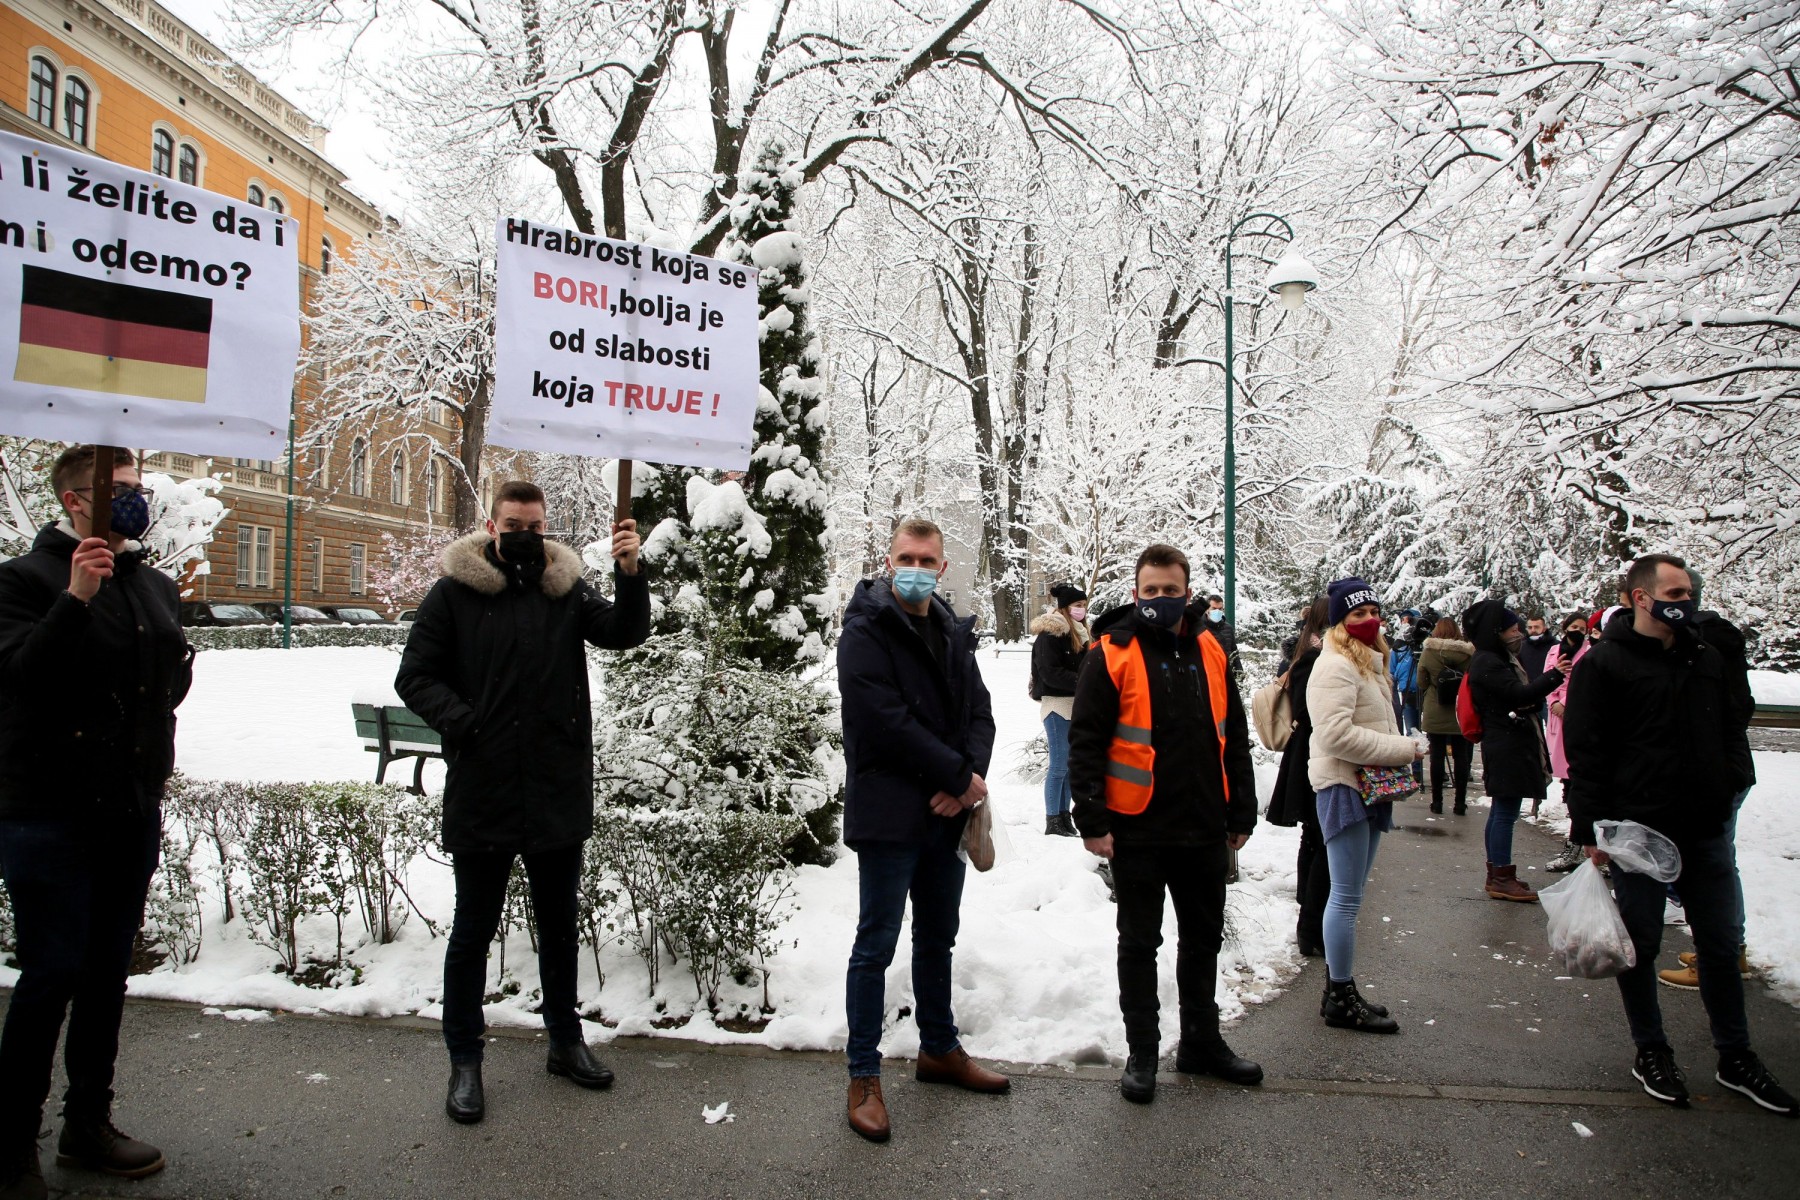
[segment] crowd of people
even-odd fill
[[[1550,625],[1482,599],[1457,616],[1408,609],[1389,638],[1381,593],[1362,578],[1342,578],[1303,605],[1276,679],[1288,702],[1281,763],[1266,817],[1300,829],[1298,949],[1326,961],[1321,1020],[1344,1031],[1396,1034],[1399,1021],[1356,988],[1357,916],[1396,801],[1421,791],[1427,757],[1432,812],[1466,814],[1477,736],[1487,803],[1485,894],[1509,902],[1536,901],[1513,865],[1513,830],[1527,801],[1535,812],[1559,778],[1572,817],[1564,861],[1606,863],[1596,823],[1639,821],[1675,842],[1682,864],[1672,885],[1613,863],[1611,885],[1637,957],[1618,982],[1644,1091],[1679,1106],[1689,1097],[1660,1018],[1656,963],[1670,885],[1686,911],[1695,954],[1662,982],[1697,989],[1711,1021],[1719,1082],[1772,1112],[1800,1117],[1800,1107],[1752,1052],[1742,985],[1744,906],[1734,851],[1737,814],[1756,778],[1746,735],[1752,708],[1742,634],[1700,604],[1701,580],[1680,559],[1652,553],[1629,567],[1614,608]],[[127,974],[158,853],[162,794],[173,769],[175,716],[193,677],[173,582],[144,562],[148,499],[129,454],[114,461],[110,505],[96,495],[93,447],[65,451],[50,473],[65,514],[0,571],[0,865],[14,913],[19,971],[0,1043],[0,1200],[45,1197],[37,1144],[57,1043],[68,1021],[59,1163],[132,1179],[163,1169],[163,1152],[113,1125],[113,1084]],[[444,1109],[459,1124],[484,1118],[482,981],[511,869],[523,858],[535,916],[550,1074],[602,1089],[614,1076],[585,1043],[576,1007],[576,890],[583,844],[593,831],[592,733],[586,647],[631,648],[649,636],[650,598],[633,522],[614,524],[612,600],[584,580],[579,554],[548,538],[544,493],[516,480],[497,489],[486,527],[454,543],[409,635],[395,687],[442,738],[447,768],[441,843],[453,859],[456,905],[444,963],[443,1033],[451,1069]],[[1163,1046],[1157,971],[1166,896],[1177,918],[1178,1070],[1254,1087],[1264,1072],[1225,1042],[1215,997],[1228,877],[1260,817],[1240,652],[1220,596],[1195,597],[1188,557],[1159,543],[1138,555],[1130,599],[1092,619],[1083,588],[1060,584],[1034,625],[1031,695],[1039,701],[1049,756],[1043,795],[1048,836],[1075,836],[1108,867],[1117,907],[1117,987],[1128,1052],[1119,1090],[1131,1102],[1153,1101]],[[911,967],[920,1081],[1004,1094],[1011,1080],[968,1056],[954,1023],[952,975],[971,815],[985,803],[996,728],[972,617],[957,615],[938,591],[948,565],[941,528],[917,517],[897,524],[883,573],[858,585],[846,609],[836,660],[847,771],[842,840],[856,854],[860,907],[845,982],[849,1126],[875,1142],[892,1133],[880,1080],[886,980],[911,903]]]

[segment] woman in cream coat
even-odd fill
[[[1331,876],[1331,891],[1322,926],[1329,977],[1320,1013],[1329,1025],[1377,1033],[1397,1033],[1398,1026],[1384,1007],[1368,1003],[1358,992],[1354,983],[1355,921],[1381,834],[1393,827],[1391,802],[1365,804],[1358,771],[1364,766],[1408,766],[1423,756],[1413,739],[1398,731],[1393,708],[1379,598],[1361,578],[1347,578],[1328,587],[1330,627],[1307,687],[1307,705],[1313,726],[1309,765]]]

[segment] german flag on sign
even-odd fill
[[[16,381],[123,395],[199,403],[205,402],[212,309],[212,299],[100,280],[28,265],[24,270]]]

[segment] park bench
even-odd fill
[[[377,783],[383,782],[388,765],[398,759],[410,756],[417,758],[411,790],[414,794],[423,795],[422,775],[427,759],[443,757],[441,737],[420,717],[402,705],[384,705],[356,702],[352,706],[358,736],[364,741],[365,749],[378,754]]]
[[[1791,729],[1800,729],[1800,705],[1772,704],[1757,703],[1751,722],[1752,727]]]

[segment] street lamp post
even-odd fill
[[[1246,223],[1258,220],[1274,222],[1284,234],[1290,249],[1271,269],[1264,283],[1269,292],[1279,295],[1284,307],[1295,312],[1304,305],[1305,293],[1317,287],[1316,273],[1309,262],[1291,247],[1294,236],[1291,225],[1281,216],[1265,212],[1248,214],[1232,225],[1225,238],[1225,314],[1224,369],[1225,383],[1224,538],[1224,587],[1225,619],[1235,625],[1236,571],[1236,490],[1234,383],[1234,302],[1232,272],[1232,241]],[[1273,230],[1262,230],[1265,235],[1275,236]]]

